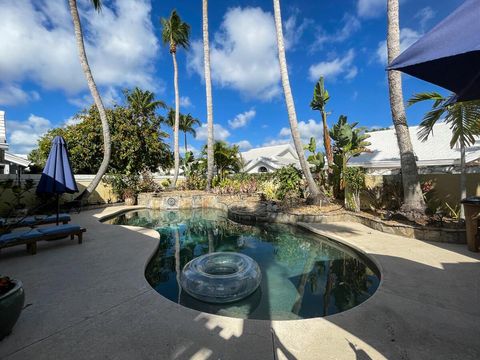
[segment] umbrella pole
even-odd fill
[[[60,211],[59,206],[59,194],[56,194],[56,202],[57,206],[56,219],[56,224],[58,227],[59,223],[59,209]]]

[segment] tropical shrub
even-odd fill
[[[135,197],[140,191],[140,176],[137,174],[131,174],[127,175],[114,173],[116,174],[109,174],[104,177],[105,183],[110,185],[114,194],[120,199],[123,199],[131,197]]]
[[[304,189],[302,176],[301,172],[292,165],[291,165],[278,169],[274,173],[274,178],[278,184],[277,197],[279,200],[283,200],[286,198],[298,198],[303,197],[304,193]]]
[[[364,189],[365,185],[365,173],[362,168],[354,167],[350,167],[345,169],[344,175],[345,189],[345,207],[349,210],[360,212],[360,191]]]
[[[277,195],[279,187],[279,185],[275,180],[271,179],[262,182],[260,188],[261,193],[263,198],[263,200],[272,201],[278,200]]]
[[[143,171],[140,178],[139,182],[138,187],[139,192],[158,192],[162,190],[162,186],[155,182],[151,173],[151,172],[147,171]]]

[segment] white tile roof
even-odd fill
[[[460,163],[460,151],[459,147],[450,148],[450,141],[452,133],[447,123],[441,122],[434,125],[433,132],[425,142],[420,141],[417,134],[419,127],[415,126],[409,127],[410,134],[415,155],[417,156],[417,166],[434,166],[455,165]],[[349,165],[366,167],[367,168],[400,168],[400,162],[399,151],[395,131],[392,127],[392,129],[370,132],[371,137],[367,140],[372,144],[368,147],[372,152],[363,154],[350,160]],[[473,146],[466,148],[466,163],[471,162],[480,158],[480,137],[478,137],[476,142]]]
[[[283,154],[287,151],[290,151],[296,156],[295,150],[293,148],[290,144],[284,144],[280,145],[270,146],[264,147],[254,148],[247,151],[240,153],[245,162],[249,162],[262,157],[267,158],[273,158]]]

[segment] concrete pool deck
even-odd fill
[[[372,298],[351,310],[324,318],[292,321],[264,321],[235,319],[197,312],[168,301],[152,289],[145,279],[144,270],[158,243],[158,233],[153,230],[99,223],[98,218],[126,208],[115,207],[84,212],[73,216],[72,222],[87,227],[83,245],[69,240],[39,243],[37,256],[30,256],[22,246],[3,250],[0,256],[0,273],[22,280],[26,294],[26,305],[12,334],[0,342],[0,358],[13,359],[299,359],[480,359],[480,254],[468,252],[465,245],[432,243],[381,233],[356,223],[315,224],[300,224],[313,231],[346,243],[368,254],[382,271],[382,283]]]

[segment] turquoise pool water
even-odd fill
[[[293,226],[274,224],[257,225],[253,226],[239,224],[227,219],[226,214],[222,211],[211,209],[201,209],[184,211],[165,211],[143,210],[126,213],[107,221],[112,224],[140,226],[157,230],[160,235],[159,247],[146,268],[145,277],[157,292],[170,300],[191,308],[210,313],[233,317],[270,320],[300,319],[325,316],[347,310],[367,300],[376,290],[379,284],[379,275],[370,261],[350,248],[326,238],[317,236]],[[236,303],[218,305],[205,303],[192,298],[179,287],[179,276],[184,265],[194,258],[207,253],[216,251],[239,252],[249,256],[258,262],[262,272],[262,281],[259,287],[252,295]]]

